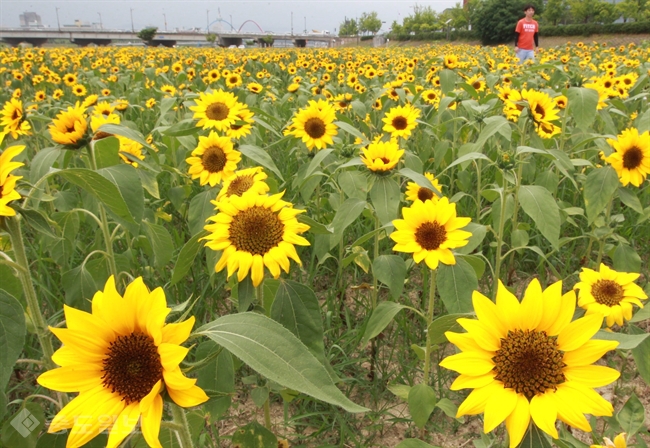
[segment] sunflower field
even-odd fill
[[[650,43],[617,47],[580,43],[539,50],[536,63],[519,64],[511,48],[450,45],[416,47],[303,49],[129,48],[0,48],[0,446],[9,448],[92,447],[400,447],[640,447],[650,445],[650,274]]]

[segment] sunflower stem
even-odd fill
[[[18,276],[21,282],[27,304],[27,312],[35,327],[37,336],[43,352],[45,368],[50,369],[57,367],[52,360],[52,356],[54,352],[52,343],[47,330],[47,324],[41,312],[39,302],[35,291],[30,273],[30,267],[27,259],[21,231],[21,218],[19,214],[14,217],[4,219],[13,249],[16,264],[23,269],[17,270]]]
[[[379,219],[375,214],[375,232],[374,239],[373,258],[373,262],[378,259],[379,253],[379,233],[380,223]],[[373,270],[373,286],[371,299],[372,301],[372,310],[374,311],[377,305],[378,291],[378,280]]]
[[[173,423],[177,425],[175,429],[177,433],[181,446],[181,448],[193,448],[194,446],[192,440],[191,433],[185,411],[183,408],[172,402],[171,407],[173,419]]]
[[[495,270],[492,288],[493,288],[493,298],[496,298],[497,287],[499,279],[502,260],[502,254],[503,236],[505,224],[505,216],[506,206],[505,206],[507,194],[506,188],[507,182],[504,174],[503,176],[503,182],[501,196],[499,226],[497,234],[497,244],[496,249]]]
[[[271,430],[271,426],[270,409],[270,398],[267,398],[267,399],[264,404],[264,411],[265,427],[270,430]]]
[[[117,283],[117,273],[118,275],[112,244],[112,240],[106,212],[103,204],[99,202],[100,219],[101,223],[100,226],[105,241],[106,251],[108,255],[109,267],[111,274]],[[88,153],[92,169],[97,171],[97,166],[94,151],[94,145],[88,145]]]
[[[423,384],[428,385],[429,383],[431,356],[431,341],[429,327],[433,321],[435,297],[437,274],[437,270],[431,270],[429,289],[429,299],[426,317],[426,341],[424,365]]]
[[[517,169],[517,174],[515,179],[514,194],[514,208],[512,216],[512,221],[511,232],[517,231],[518,222],[519,200],[518,202],[519,191],[521,183],[521,179],[523,175],[523,168],[524,164],[523,160],[520,160]],[[515,252],[513,252],[510,257],[508,264],[508,272],[510,272],[513,266],[514,262]],[[526,139],[528,130],[528,126],[525,125],[524,128],[521,145],[524,146]],[[504,206],[506,205],[502,204]]]
[[[599,249],[597,258],[595,266],[597,268],[600,266],[602,259],[604,251],[606,238],[609,236],[609,232],[605,235],[599,239]],[[610,222],[610,218],[613,202],[613,197],[609,200],[606,211],[605,223],[609,228]]]

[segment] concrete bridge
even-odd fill
[[[52,39],[65,39],[80,46],[95,45],[109,45],[115,42],[141,42],[136,32],[120,30],[106,30],[65,27],[60,30],[48,28],[0,28],[0,40],[15,47],[21,43],[28,43],[38,47]],[[216,35],[215,44],[223,47],[242,45],[245,40],[253,40],[261,46],[272,46],[275,40],[293,41],[294,47],[306,47],[308,42],[322,42],[331,47],[336,40],[336,36],[313,34],[283,34],[239,32],[222,32],[220,33],[211,33]],[[203,31],[194,31],[164,32],[160,31],[156,33],[152,42],[152,46],[161,46],[172,47],[178,44],[206,44],[207,33]]]

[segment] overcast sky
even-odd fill
[[[19,14],[28,10],[40,14],[43,26],[57,28],[56,7],[61,25],[73,24],[76,19],[89,23],[100,23],[100,17],[104,28],[130,30],[131,26],[131,7],[135,30],[154,25],[162,32],[165,28],[165,15],[168,31],[177,28],[206,28],[209,19],[212,29],[218,31],[219,25],[228,30],[230,26],[216,20],[232,21],[236,30],[247,20],[255,21],[264,31],[282,33],[291,31],[291,17],[293,11],[293,28],[296,33],[303,31],[306,23],[307,30],[328,30],[332,33],[338,30],[345,17],[352,18],[360,16],[364,12],[376,11],[380,19],[386,22],[381,31],[387,31],[394,19],[401,23],[404,17],[412,14],[414,5],[429,6],[439,12],[454,5],[458,0],[434,0],[424,1],[404,0],[358,0],[352,1],[330,0],[294,1],[284,0],[194,1],[130,0],[0,0],[0,27],[19,27]],[[242,31],[259,31],[256,25],[249,22],[243,26]]]

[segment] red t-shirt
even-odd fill
[[[534,36],[538,31],[539,26],[537,21],[533,20],[529,22],[524,19],[518,21],[515,31],[519,33],[518,44],[518,48],[525,50],[534,50]]]

